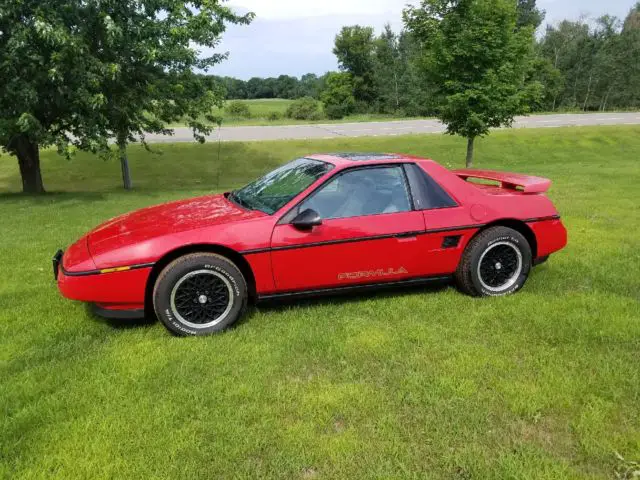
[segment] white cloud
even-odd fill
[[[324,15],[277,19],[267,19],[259,17],[249,26],[231,26],[224,36],[218,51],[230,51],[230,56],[228,60],[215,67],[213,73],[220,75],[228,75],[246,79],[255,76],[265,77],[286,74],[300,76],[309,72],[320,74],[337,69],[337,62],[332,51],[335,36],[342,26],[358,24],[374,26],[380,32],[386,22],[390,22],[394,31],[400,31],[402,24],[399,14],[392,16],[383,14],[361,14]]]
[[[232,2],[232,6],[249,10],[255,12],[259,18],[270,19],[284,19],[316,16],[362,14],[382,14],[386,13],[399,15],[404,7],[408,0],[237,0]]]
[[[624,18],[636,0],[607,0],[606,2],[602,0],[538,0],[537,3],[540,8],[547,11],[547,15],[545,21],[552,24],[565,19],[576,20],[580,17],[593,18],[606,14],[610,14],[616,16]]]
[[[358,24],[373,26],[379,32],[386,22],[390,22],[394,30],[398,31],[402,28],[401,13],[407,3],[416,4],[420,0],[230,0],[229,5],[239,11],[254,11],[258,18],[249,26],[230,26],[218,51],[230,51],[230,58],[214,69],[212,73],[234,76],[247,79],[253,76],[275,76],[286,74],[298,76],[308,72],[320,74],[337,67],[336,60],[332,52],[334,38],[342,26]],[[588,13],[593,16],[609,13],[624,17],[636,0],[574,0],[538,0],[538,5],[547,11],[547,21],[552,23],[565,18],[575,19],[582,13]]]

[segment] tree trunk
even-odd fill
[[[125,190],[130,190],[133,188],[130,171],[127,153],[127,144],[126,140],[123,136],[119,136],[118,141],[119,155],[120,159],[123,184]]]
[[[18,135],[13,141],[10,147],[15,153],[18,159],[22,181],[23,193],[38,194],[45,193],[41,173],[39,151],[39,145],[31,140],[25,135]]]
[[[602,102],[602,110],[603,112],[606,111],[607,102],[608,100],[608,96],[610,95],[611,89],[610,87],[609,89],[607,89],[606,93]]]
[[[394,70],[394,74],[395,94],[396,113],[398,111],[399,107],[399,92],[398,83],[397,72],[398,71]]]
[[[466,168],[472,168],[473,166],[474,148],[474,143],[475,137],[470,137],[469,136],[467,145],[466,164]]]
[[[589,80],[585,97],[582,110],[586,111],[588,101],[591,91],[592,78],[593,76],[592,72],[590,72]]]

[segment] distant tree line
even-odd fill
[[[226,91],[226,98],[230,100],[243,99],[270,99],[274,98],[287,99],[296,99],[306,97],[319,98],[328,74],[321,76],[310,73],[299,78],[287,75],[281,75],[277,77],[264,78],[254,77],[247,81],[231,77],[209,76],[204,77],[209,81],[210,88],[214,89],[222,85]]]
[[[338,60],[340,70],[320,76],[310,73],[298,78],[286,75],[275,78],[255,78],[245,81],[229,77],[208,77],[212,85],[223,85],[229,99],[281,98],[290,99],[310,97],[324,101],[327,116],[336,118],[353,113],[377,113],[401,116],[427,116],[436,114],[438,107],[437,93],[441,86],[433,82],[442,81],[423,75],[424,62],[428,60],[423,39],[410,28],[395,33],[388,24],[378,36],[371,26],[344,26],[335,39],[334,53]],[[590,111],[640,108],[640,1],[623,20],[607,15],[594,19],[565,20],[554,25],[547,25],[541,35],[534,37],[533,54],[521,72],[528,85],[537,84],[541,88],[539,94],[530,96],[528,111],[584,110]],[[537,8],[535,0],[517,0],[517,28],[531,27],[539,30],[546,13]]]
[[[547,26],[543,36],[537,43],[536,48],[538,56],[531,75],[544,85],[544,95],[540,103],[534,106],[538,110],[555,110],[559,108],[578,109],[588,111],[602,110],[618,108],[640,108],[640,2],[638,2],[623,22],[614,16],[604,15],[591,24],[583,19],[576,21],[565,20],[554,26]]]

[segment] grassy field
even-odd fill
[[[222,108],[214,110],[214,115],[219,115],[223,117],[223,125],[229,126],[258,125],[266,126],[271,125],[284,125],[318,123],[335,123],[362,122],[386,120],[392,120],[409,119],[409,117],[397,117],[392,115],[374,114],[356,114],[348,116],[340,120],[330,120],[326,118],[317,121],[297,120],[290,119],[285,117],[285,112],[293,100],[281,99],[256,99],[252,100],[241,100],[241,102],[246,103],[249,107],[252,117],[246,119],[229,117]],[[271,112],[275,112],[282,117],[275,120],[269,120],[268,116]]]
[[[286,160],[312,151],[396,151],[431,156],[449,166],[461,166],[465,141],[442,135],[222,145],[221,162],[217,161],[217,145],[165,145],[158,156],[133,148],[131,154],[135,192],[120,192],[118,165],[81,154],[69,162],[49,152],[43,154],[44,176],[50,195],[34,198],[8,192],[0,195],[0,478],[244,478],[325,479],[396,478],[521,479],[617,478],[640,456],[640,126],[497,131],[477,146],[477,166],[548,176],[555,180],[550,195],[560,209],[569,232],[569,247],[535,270],[521,294],[500,299],[471,299],[449,287],[257,307],[231,332],[208,338],[174,339],[158,324],[112,323],[93,317],[84,306],[60,298],[52,278],[50,259],[57,248],[66,246],[91,227],[119,213],[155,203],[235,187]],[[17,161],[4,157],[0,162],[0,192],[19,191]]]
[[[318,123],[342,123],[380,121],[403,120],[409,120],[417,117],[398,117],[393,115],[375,114],[356,114],[348,116],[340,120],[330,120],[325,118],[317,121],[293,120],[285,117],[285,113],[288,107],[293,101],[285,99],[254,99],[252,100],[239,100],[248,105],[251,112],[252,117],[246,119],[229,117],[223,109],[215,109],[213,114],[223,116],[223,125],[230,126],[244,126],[255,125],[259,126],[280,125],[288,125]],[[536,112],[537,115],[543,114],[584,113],[601,113],[599,112],[586,112],[576,109],[551,112]],[[275,111],[281,118],[274,120],[269,120],[268,115]],[[175,126],[179,126],[183,124],[176,124]]]

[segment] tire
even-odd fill
[[[456,281],[461,291],[472,296],[502,296],[514,293],[523,287],[528,277],[532,263],[532,254],[530,245],[523,235],[511,228],[498,226],[489,228],[481,232],[469,242],[465,250],[455,275]]]
[[[178,258],[165,267],[160,274],[154,286],[153,297],[153,305],[157,316],[169,331],[178,336],[203,336],[223,331],[235,323],[242,315],[246,307],[248,298],[246,281],[237,266],[227,258],[216,254],[206,253],[194,253]]]

